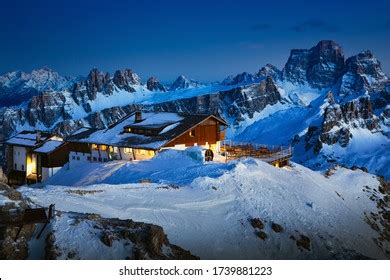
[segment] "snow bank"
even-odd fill
[[[169,151],[150,161],[129,163],[118,166],[103,180],[97,177],[87,179],[91,185],[80,184],[84,179],[70,180],[68,186],[57,186],[53,180],[43,188],[24,187],[21,192],[35,202],[46,205],[54,202],[59,210],[101,214],[104,217],[130,218],[138,221],[161,225],[171,241],[203,259],[281,259],[356,258],[386,258],[374,241],[379,235],[365,221],[365,213],[377,213],[376,203],[371,200],[367,187],[371,190],[377,190],[379,184],[376,177],[358,170],[354,171],[342,168],[337,169],[333,175],[327,178],[300,165],[279,169],[258,160],[248,159],[231,162],[227,164],[217,163],[205,163],[191,158],[186,151]],[[268,237],[265,241],[258,238],[248,219],[255,217],[261,218],[265,225],[264,231]],[[309,250],[304,250],[296,245],[296,241],[302,234],[311,240]],[[108,170],[108,163],[95,166],[97,174],[104,174],[103,170]],[[284,232],[276,233],[271,229],[272,221],[282,226]],[[94,191],[84,195],[68,191],[81,189]]]

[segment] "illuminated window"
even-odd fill
[[[131,153],[131,148],[124,148],[124,153],[128,154]]]
[[[131,128],[127,128],[127,132],[132,132],[132,129]]]
[[[105,145],[100,145],[100,150],[105,151],[107,150],[107,146]]]
[[[114,149],[111,145],[109,148],[109,152],[111,153],[114,152]]]
[[[91,147],[93,150],[98,150],[98,146],[96,144],[92,144]]]
[[[189,136],[191,137],[195,137],[195,131],[193,128],[191,131],[190,129]]]

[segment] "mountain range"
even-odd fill
[[[26,73],[18,71],[8,73],[0,77],[0,137],[6,138],[23,129],[36,129],[51,130],[66,136],[83,126],[102,128],[114,123],[136,109],[218,114],[226,119],[230,126],[227,133],[229,139],[275,145],[292,145],[295,151],[293,160],[314,169],[324,169],[335,164],[364,168],[373,173],[390,177],[388,169],[390,154],[390,79],[382,70],[379,62],[371,51],[367,50],[346,59],[340,45],[333,41],[323,40],[310,49],[293,49],[283,69],[268,64],[252,74],[246,72],[231,76],[218,83],[204,84],[181,75],[170,85],[164,85],[155,77],[150,77],[145,84],[134,71],[127,69],[115,71],[113,75],[93,68],[85,78],[65,78],[52,70],[45,68]]]

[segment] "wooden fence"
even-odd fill
[[[291,146],[278,146],[266,145],[250,143],[241,142],[237,142],[230,140],[223,140],[221,144],[220,150],[222,155],[225,156],[226,161],[233,160],[238,158],[247,157],[252,157],[260,159],[268,163],[275,165],[280,166],[280,163],[288,163],[288,160],[292,157],[293,149]]]

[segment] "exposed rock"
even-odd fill
[[[372,106],[369,97],[364,97],[353,100],[342,105],[336,104],[330,105],[325,109],[324,118],[322,125],[322,130],[320,138],[322,142],[330,145],[338,143],[343,147],[347,146],[351,137],[352,137],[350,130],[352,128],[365,128],[372,130],[379,128],[379,120],[373,113]]]
[[[271,225],[272,230],[277,233],[280,233],[284,231],[283,227],[282,226],[278,224],[273,222]]]
[[[261,218],[253,218],[249,220],[251,221],[250,222],[253,228],[257,229],[261,229],[260,230],[264,228],[264,223],[259,219]]]
[[[310,251],[311,249],[311,242],[310,238],[304,235],[300,235],[299,239],[296,240],[296,245],[301,249],[306,249],[304,250]]]
[[[114,259],[121,258],[121,255],[115,255],[119,243],[123,250],[128,250],[126,259],[198,259],[189,252],[175,245],[169,243],[169,241],[163,230],[160,226],[128,220],[102,218],[101,216],[95,214],[63,213],[59,212],[60,216],[56,217],[56,220],[63,219],[73,220],[73,223],[69,224],[74,235],[66,238],[74,238],[73,244],[81,244],[91,242],[101,242],[111,250],[115,250],[110,253]],[[61,240],[55,238],[56,231],[61,229],[56,227],[56,221],[53,224],[53,230],[46,240],[46,259],[79,259],[84,257],[83,253],[78,245],[69,246],[69,244],[61,243]],[[88,240],[78,240],[82,238],[86,236],[77,234],[78,230],[85,231],[85,227],[90,227]],[[102,251],[95,251],[96,255],[87,255],[93,259],[98,259]]]
[[[271,64],[267,64],[259,70],[255,75],[255,78],[258,79],[263,79],[268,77],[272,77],[273,80],[276,80],[281,79],[282,75],[282,71],[278,69],[278,68]]]
[[[58,73],[46,67],[34,70],[30,73],[19,71],[10,72],[0,76],[0,106],[7,106],[18,105],[23,102],[27,101],[32,97],[38,95],[43,91],[58,91],[69,87],[80,78],[64,77],[60,76]]]
[[[170,89],[171,91],[190,88],[195,88],[200,86],[201,84],[198,82],[194,80],[187,79],[185,76],[181,75],[171,84]]]
[[[346,61],[346,72],[343,76],[341,80],[340,91],[340,96],[345,96],[355,94],[361,94],[367,91],[367,92],[371,93],[377,91],[383,90],[385,85],[388,80],[387,76],[382,71],[380,62],[375,58],[371,51],[367,50],[349,58]]]
[[[253,117],[255,112],[259,112],[264,109],[267,105],[272,105],[283,101],[279,92],[274,82],[270,76],[268,78],[262,81],[258,84],[254,84],[246,87],[241,87],[226,91],[222,91],[214,94],[203,95],[185,99],[176,100],[148,106],[143,106],[144,110],[167,111],[175,111],[189,113],[220,114],[220,115],[233,120],[233,125],[238,124],[243,118],[243,116]]]
[[[296,84],[303,84],[307,83],[311,86],[317,88],[325,88],[330,87],[335,84],[337,80],[341,77],[344,72],[345,63],[342,48],[334,41],[325,40],[319,42],[316,46],[308,50],[306,49],[295,49],[291,50],[290,56],[283,70],[283,77],[284,79]]]
[[[269,237],[268,236],[264,231],[260,231],[256,232],[256,234],[260,239],[265,240]]]
[[[127,69],[123,70],[117,70],[114,75],[113,82],[119,89],[121,89],[125,90],[129,92],[135,92],[133,85],[139,85],[141,84],[141,80],[137,74],[135,73],[130,69]]]
[[[242,84],[251,83],[255,81],[255,77],[253,75],[246,72],[244,72],[235,76],[231,76],[227,77],[223,82],[222,80],[222,84],[227,85],[237,85]]]
[[[98,92],[101,92],[106,95],[111,95],[113,91],[113,84],[109,82],[111,81],[109,73],[104,73],[95,68],[91,70],[86,80],[74,84],[72,91],[72,96],[75,101],[78,105],[82,105],[87,112],[91,111],[90,107],[87,106],[88,102],[95,100]]]
[[[24,225],[19,234],[17,239],[15,240],[20,227],[12,226],[0,227],[0,259],[15,260],[26,259],[29,253],[28,250],[28,242],[31,238],[34,232],[35,226],[33,225]],[[27,203],[23,199],[20,193],[3,183],[0,183],[0,196],[4,196],[13,201],[0,205],[0,211],[4,217],[11,211],[20,211],[27,208]],[[9,217],[11,221],[11,213]]]
[[[147,89],[151,91],[158,91],[165,92],[166,90],[164,86],[159,82],[157,78],[154,77],[150,77],[147,81]]]
[[[65,97],[62,93],[52,92],[46,92],[39,95],[32,97],[28,106],[27,112],[28,116],[29,124],[33,126],[40,122],[44,124],[45,126],[50,127],[55,124],[58,119],[69,119],[70,117],[64,110],[65,105],[66,101]]]

